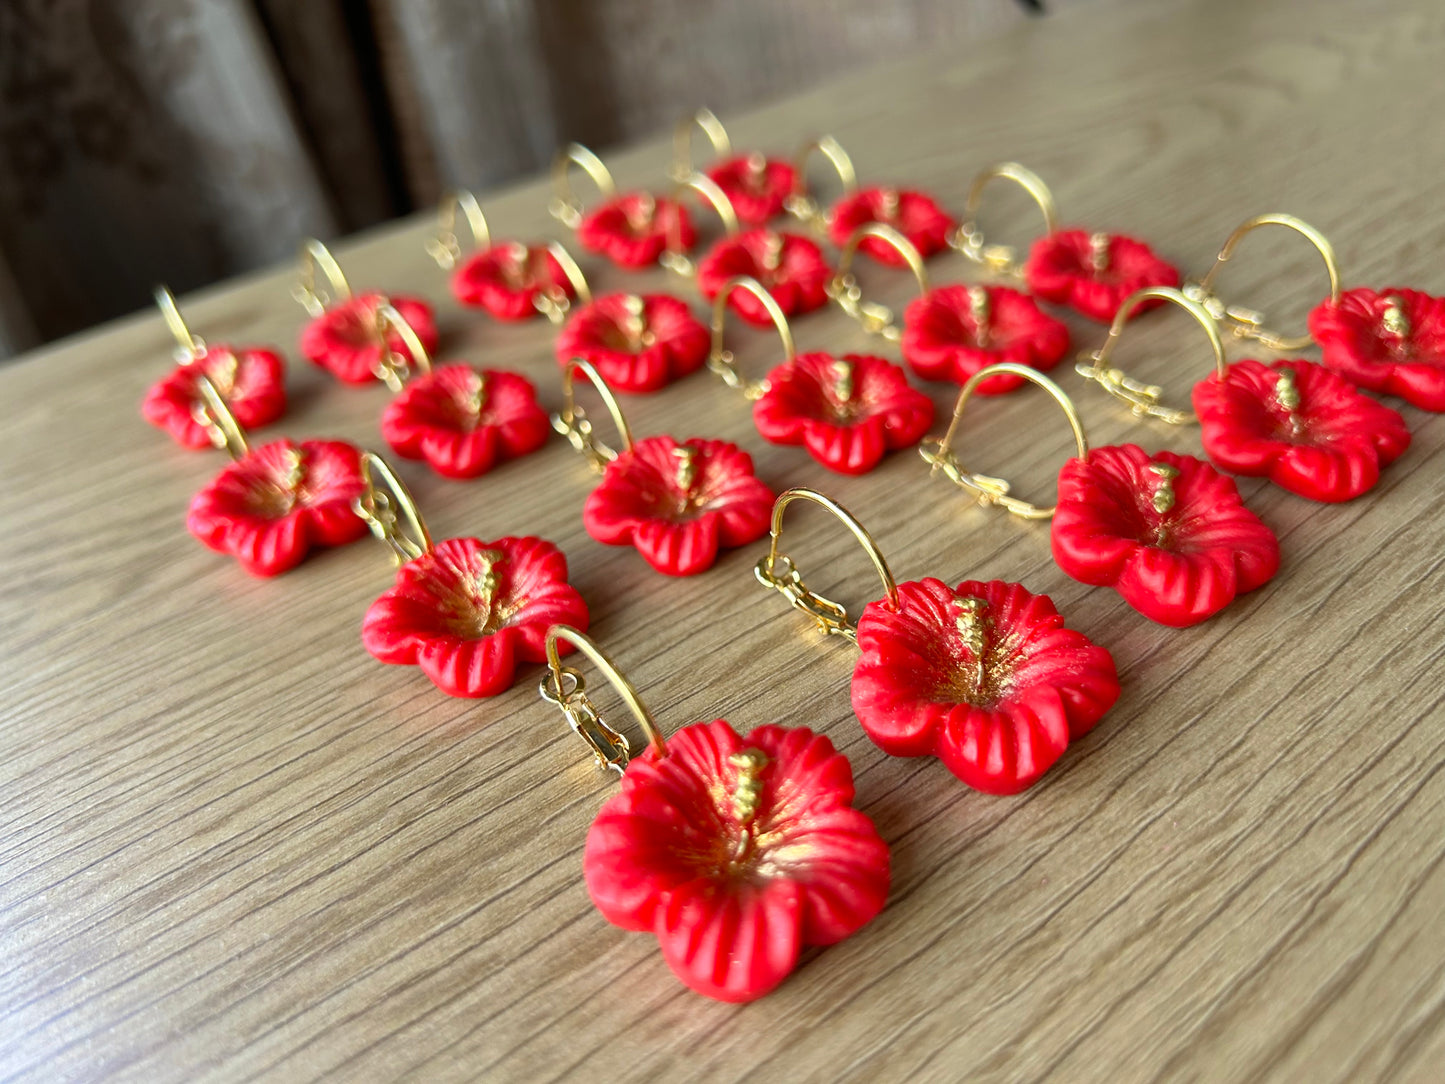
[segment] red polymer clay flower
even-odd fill
[[[740,223],[746,226],[761,226],[782,213],[785,201],[797,185],[797,172],[793,165],[784,160],[767,158],[759,152],[735,157],[708,168],[706,173],[728,197]]]
[[[920,378],[963,384],[985,366],[1009,361],[1043,371],[1053,368],[1069,350],[1069,330],[1064,323],[1043,312],[1029,295],[1007,287],[951,285],[932,290],[907,305],[900,347],[904,358]],[[1025,382],[1020,377],[1004,374],[986,379],[977,389],[980,394],[1001,394],[1013,390]]]
[[[1364,287],[1345,291],[1336,305],[1327,300],[1310,312],[1308,322],[1311,335],[1321,347],[1323,365],[1363,388],[1399,396],[1419,408],[1436,412],[1445,411],[1445,300],[1416,290],[1392,288],[1377,293]]]
[[[1034,243],[1023,270],[1029,289],[1042,300],[1069,306],[1086,317],[1103,322],[1111,322],[1125,299],[1143,288],[1157,286],[1177,287],[1181,279],[1177,269],[1157,256],[1145,243],[1125,236],[1069,229],[1042,236]],[[1158,300],[1141,304],[1130,317],[1159,304]]]
[[[209,377],[241,427],[247,429],[259,428],[279,418],[285,411],[284,363],[280,356],[270,350],[251,348],[236,349],[212,344],[201,358],[180,364],[149,389],[141,405],[142,414],[147,422],[166,431],[178,444],[191,449],[210,448],[212,442],[207,426],[201,421],[204,402],[196,388],[195,377],[200,372]]]
[[[1066,628],[1051,600],[1011,583],[966,581],[955,590],[935,578],[898,584],[900,607],[895,613],[882,602],[869,603],[857,625],[857,640],[862,653],[852,679],[852,705],[865,731],[882,750],[896,756],[937,756],[965,784],[990,794],[1012,794],[1031,786],[1063,753],[1070,741],[1087,733],[1117,700],[1120,689],[1113,657],[1082,634]]]
[[[665,249],[674,230],[678,232],[683,250],[690,250],[696,241],[696,232],[686,208],[676,201],[641,192],[625,194],[611,199],[584,215],[576,231],[583,248],[607,257],[622,268],[639,269],[653,265]]]
[[[378,372],[382,359],[382,342],[377,330],[375,312],[381,304],[390,303],[410,326],[428,353],[435,352],[438,336],[430,306],[421,300],[372,292],[355,296],[332,306],[309,323],[302,332],[300,347],[302,354],[347,384],[366,384],[379,380]],[[393,331],[387,336],[391,350],[410,360],[410,355],[400,337]]]
[[[864,188],[839,200],[833,208],[829,230],[831,242],[841,250],[860,226],[875,222],[891,226],[903,234],[924,259],[947,248],[949,236],[956,226],[955,220],[924,192],[885,187]],[[873,237],[865,237],[858,249],[886,266],[901,268],[906,266],[905,258],[885,242]]]
[[[547,295],[574,297],[575,291],[562,266],[544,246],[529,246],[519,243],[501,243],[476,252],[456,269],[451,280],[453,294],[461,304],[484,309],[497,319],[508,321],[525,320],[540,314],[538,299]]]
[[[775,300],[786,317],[817,310],[827,302],[826,288],[833,275],[819,245],[797,234],[758,228],[719,241],[697,264],[698,289],[711,301],[728,281],[736,276],[748,276],[757,280]],[[728,303],[745,321],[760,327],[771,326],[772,321],[762,303],[749,291],[735,290],[729,294]]]
[[[352,508],[365,489],[360,470],[360,452],[349,443],[321,440],[294,442],[283,439],[252,449],[247,455],[225,467],[218,476],[192,499],[187,518],[188,531],[212,550],[234,556],[249,573],[262,577],[277,575],[300,563],[312,547],[337,546],[354,541],[368,532],[366,524]]]
[[[599,486],[587,497],[583,512],[584,525],[591,538],[608,545],[634,545],[651,566],[666,575],[683,576],[699,573],[714,565],[720,548],[733,548],[751,543],[767,533],[774,493],[754,475],[751,457],[735,445],[722,441],[697,439],[679,443],[668,435],[643,438],[608,464]]]
[[[761,435],[775,445],[802,445],[821,464],[840,473],[856,475],[871,471],[887,451],[909,447],[921,440],[932,423],[934,412],[932,400],[909,385],[903,369],[878,356],[848,354],[839,358],[819,351],[800,355],[772,370],[767,379],[768,390],[754,405],[754,420]]]
[[[576,356],[589,361],[615,391],[634,393],[655,392],[674,380],[699,369],[705,363],[710,347],[709,329],[696,318],[685,302],[669,295],[616,293],[597,297],[592,303],[576,308],[556,339],[555,352],[560,365],[564,367]]]
[[[661,760],[651,747],[628,764],[619,792],[604,804],[589,831],[584,856],[584,874],[590,898],[608,921],[627,930],[654,932],[666,963],[687,986],[706,996],[729,1002],[749,1002],[771,991],[795,968],[803,947],[838,943],[860,930],[883,909],[890,884],[889,849],[868,817],[853,807],[852,769],[827,738],[804,728],[762,726],[741,738],[724,719],[686,726],[669,738]]]
[[[590,614],[580,594],[567,581],[566,557],[552,543],[536,537],[507,537],[489,543],[472,538],[447,539],[397,569],[396,583],[369,607],[360,632],[365,649],[382,663],[419,666],[438,688],[452,696],[474,698],[497,695],[512,686],[517,661],[544,663],[546,630],[558,622],[585,632]],[[558,644],[565,654],[571,645]]]
[[[1114,587],[1129,604],[1150,619],[1176,628],[1194,625],[1222,609],[1237,596],[1266,584],[1279,567],[1279,545],[1274,533],[1244,506],[1233,481],[1199,459],[1164,451],[1152,454],[1132,444],[1091,449],[1086,459],[1071,458],[1060,471],[1058,508],[1052,522],[1052,550],[1059,567],[1069,576],[1087,584]]]
[[[444,364],[413,378],[383,411],[380,430],[387,443],[403,458],[425,461],[446,478],[473,479],[489,471],[500,460],[520,457],[543,447],[551,427],[546,415],[537,404],[534,386],[523,376],[502,370],[479,370],[462,363]]]
[[[1266,477],[1283,488],[1312,500],[1333,502],[1351,500],[1376,485],[1381,467],[1394,461],[1408,448],[1411,436],[1401,415],[1357,391],[1347,380],[1316,364],[1301,360],[1279,360],[1268,366],[1254,359],[1231,363],[1222,381],[1216,374],[1198,383],[1193,390],[1193,405],[1201,425],[1204,449],[1217,466],[1237,474]]]

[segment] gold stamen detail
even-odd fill
[[[1172,509],[1176,502],[1176,494],[1173,487],[1173,481],[1180,473],[1179,469],[1171,464],[1151,462],[1148,469],[1160,479],[1152,498],[1152,504],[1157,513],[1162,514]]]
[[[696,449],[686,444],[672,449],[672,455],[677,459],[676,484],[685,493],[691,490],[696,477]]]
[[[1089,263],[1093,271],[1099,272],[1109,269],[1109,259],[1110,237],[1107,233],[1097,232],[1091,235],[1089,239]]]
[[[971,318],[974,324],[974,334],[977,345],[982,348],[987,348],[990,339],[991,303],[989,293],[985,287],[975,285],[968,288],[968,298]]]
[[[763,268],[770,271],[777,270],[781,263],[784,241],[781,235],[774,231],[769,231],[764,238],[764,245],[761,262]]]
[[[737,784],[732,796],[733,813],[744,825],[753,819],[761,802],[763,785],[759,775],[769,762],[769,758],[760,749],[748,748],[729,756],[729,762],[737,771]]]
[[[845,359],[837,359],[832,362],[832,369],[836,377],[835,392],[838,398],[845,403],[851,401],[854,391],[853,365]]]
[[[892,221],[897,217],[900,203],[899,193],[895,188],[889,187],[881,190],[880,195],[882,205],[881,209],[884,220]]]
[[[1403,302],[1399,297],[1391,295],[1386,297],[1387,307],[1382,316],[1382,323],[1386,333],[1402,339],[1411,333],[1410,323],[1403,309]]]
[[[1275,397],[1280,406],[1291,413],[1300,406],[1300,397],[1294,370],[1287,367],[1278,371],[1275,393]]]
[[[976,691],[982,692],[985,675],[985,655],[988,629],[993,625],[991,619],[987,614],[988,606],[984,599],[973,596],[954,599],[953,606],[957,610],[956,625],[965,647],[974,657],[975,671],[974,677]]]

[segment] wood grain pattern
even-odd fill
[[[693,581],[669,581],[583,535],[578,510],[594,480],[562,441],[469,485],[406,469],[436,535],[541,533],[562,545],[594,614],[594,633],[632,675],[666,728],[723,715],[743,727],[776,720],[825,730],[854,761],[860,800],[894,848],[896,884],[887,911],[859,937],[814,956],[773,996],[741,1009],[703,1001],[671,978],[649,938],[608,928],[588,902],[579,872],[584,831],[611,786],[535,693],[535,667],[508,695],[478,704],[443,697],[413,669],[380,667],[358,645],[360,614],[391,579],[383,550],[370,542],[331,552],[267,583],[194,544],[181,525],[188,498],[220,465],[217,456],[181,452],[141,423],[134,407],[170,349],[159,318],[145,313],[0,371],[4,684],[0,738],[0,1072],[27,1079],[647,1079],[1306,1080],[1439,1079],[1445,1060],[1445,679],[1438,514],[1445,422],[1406,407],[1416,444],[1366,499],[1327,508],[1245,481],[1246,499],[1281,535],[1285,563],[1278,579],[1203,626],[1179,633],[1148,624],[1110,593],[1069,582],[1048,559],[1047,530],[968,506],[908,453],[861,479],[828,478],[801,453],[760,442],[744,405],[704,374],[626,407],[638,434],[718,435],[745,445],[772,485],[818,484],[873,528],[900,577],[1007,577],[1052,595],[1072,624],[1113,649],[1126,685],[1118,708],[1027,795],[999,800],[968,792],[935,762],[887,759],[862,736],[847,703],[850,648],[820,642],[750,578],[756,545]],[[986,51],[903,64],[754,113],[733,125],[738,144],[782,147],[829,129],[853,151],[863,177],[912,179],[957,206],[973,170],[1000,156],[1031,163],[1054,185],[1065,219],[1141,234],[1188,267],[1203,267],[1234,223],[1263,209],[1295,211],[1334,238],[1348,282],[1445,290],[1433,121],[1445,103],[1438,72],[1445,13],[1432,3],[1233,3],[1136,5],[1022,26]],[[1038,396],[979,404],[962,450],[1030,492],[1047,493],[1068,436]],[[293,344],[301,320],[281,269],[182,300],[208,339]],[[445,352],[532,373],[551,408],[560,402],[547,327],[505,327],[441,304]],[[1226,284],[1298,321],[1324,285],[1303,247],[1261,234],[1229,269]],[[293,412],[272,431],[376,442],[384,389],[349,390],[295,367]],[[445,296],[444,279],[421,251],[427,223],[410,221],[342,248],[353,281]],[[816,589],[859,605],[875,590],[863,554],[804,508],[787,540]],[[1131,330],[1119,360],[1181,395],[1209,362],[1183,314],[1162,314]],[[1093,438],[1197,451],[1196,433],[1139,425],[1068,372]],[[484,200],[509,235],[550,233],[540,182]],[[868,345],[840,313],[802,320],[799,345],[846,350]],[[613,162],[624,182],[658,177],[667,155],[661,139]],[[999,235],[1034,229],[1025,207],[1002,196],[987,225]],[[739,358],[765,366],[775,355],[762,334],[737,334]],[[871,276],[881,298],[907,298],[906,277]],[[660,282],[590,266],[600,283]],[[1100,328],[1073,321],[1080,344],[1099,342]],[[967,270],[941,260],[939,281]]]

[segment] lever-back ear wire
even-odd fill
[[[570,726],[590,747],[598,767],[623,774],[631,754],[631,745],[626,736],[606,723],[587,695],[585,679],[575,668],[562,666],[558,646],[558,640],[571,644],[592,662],[621,696],[638,723],[659,760],[668,756],[665,741],[651,714],[632,683],[600,648],[586,635],[568,625],[553,625],[547,631],[544,643],[549,670],[538,689],[543,699],[558,706],[567,718]]]
[[[491,246],[490,232],[486,219],[476,198],[468,189],[458,189],[445,193],[439,207],[437,233],[426,242],[426,250],[443,270],[452,270],[462,257],[463,253],[456,232],[458,210],[462,213],[472,237],[473,250],[485,250]]]
[[[672,195],[673,201],[681,207],[682,197],[690,190],[702,195],[712,207],[722,222],[726,238],[736,237],[739,231],[739,222],[731,201],[723,189],[710,178],[700,173],[693,173],[677,183]],[[666,247],[659,260],[664,267],[686,277],[695,277],[696,266],[685,250],[682,233],[682,213],[673,216],[668,230]]]
[[[413,370],[429,374],[432,369],[432,362],[425,347],[411,326],[396,308],[388,302],[377,306],[374,315],[376,330],[382,349],[374,373],[392,392],[399,392]],[[391,346],[391,334],[400,338],[407,352],[406,356]]]
[[[196,421],[206,429],[214,446],[226,450],[233,461],[238,461],[249,454],[249,447],[244,431],[210,377],[203,373],[196,373],[193,378],[195,386],[205,404],[197,409]]]
[[[841,183],[843,197],[852,196],[857,190],[856,174],[851,158],[832,135],[825,135],[804,145],[794,159],[796,180],[794,190],[785,198],[784,207],[793,217],[811,226],[818,232],[826,235],[829,216],[806,183],[806,168],[812,155],[818,153],[832,165]]]
[[[576,298],[585,306],[593,301],[590,287],[580,266],[568,250],[560,242],[550,241],[545,247],[547,253],[559,264],[573,289]],[[570,310],[572,302],[560,288],[550,287],[537,292],[534,299],[534,306],[554,324],[561,324]]]
[[[583,217],[584,208],[573,192],[570,181],[570,172],[575,165],[588,175],[605,199],[611,199],[617,190],[610,172],[597,155],[581,144],[571,142],[555,156],[551,169],[554,194],[548,205],[549,214],[571,229],[576,229]]]
[[[602,473],[608,464],[618,456],[617,452],[597,439],[592,423],[583,409],[575,404],[575,384],[576,373],[582,373],[600,396],[620,436],[624,453],[633,450],[634,442],[630,427],[610,386],[591,363],[581,357],[574,357],[568,362],[563,375],[563,409],[551,419],[553,428],[567,438],[576,450],[585,456],[595,473]]]
[[[431,535],[409,490],[383,458],[375,453],[365,450],[360,461],[364,492],[353,501],[353,510],[368,526],[374,535],[391,549],[394,563],[398,566],[430,552],[433,546]],[[397,518],[398,509],[404,518],[409,534],[400,525]]]
[[[849,511],[832,499],[814,490],[799,487],[787,490],[778,496],[772,510],[769,553],[755,565],[754,574],[760,583],[782,594],[793,607],[809,615],[821,631],[829,635],[839,635],[856,644],[856,630],[843,605],[823,597],[807,589],[795,564],[790,557],[779,553],[779,541],[785,509],[795,501],[802,500],[820,505],[841,521],[865,549],[884,586],[886,606],[894,612],[899,612],[901,603],[894,577],[879,547],[871,535]]]
[[[926,442],[920,448],[921,457],[930,464],[930,474],[940,471],[983,505],[997,504],[1012,514],[1025,519],[1048,519],[1056,513],[1057,505],[1041,507],[1010,495],[1010,484],[1004,479],[967,470],[952,451],[952,444],[965,407],[978,386],[984,381],[998,375],[1014,375],[1044,388],[1064,411],[1074,436],[1078,457],[1083,460],[1088,454],[1089,447],[1082,422],[1072,401],[1055,382],[1035,369],[1014,363],[999,363],[985,367],[971,377],[960,389],[949,425],[942,439]]]
[[[169,330],[178,344],[178,358],[184,363],[194,362],[205,356],[207,347],[203,339],[193,334],[181,315],[175,297],[165,285],[159,285],[154,288],[153,297]]]
[[[861,242],[869,238],[881,240],[900,254],[915,277],[921,295],[926,295],[930,288],[928,275],[921,255],[915,246],[897,229],[885,223],[871,222],[859,227],[849,238],[841,253],[837,272],[827,287],[827,293],[849,316],[858,321],[867,332],[879,335],[891,342],[899,342],[902,334],[892,309],[879,303],[866,301],[851,267]]]
[[[1132,313],[1148,300],[1162,300],[1179,305],[1191,314],[1205,331],[1213,350],[1216,372],[1222,379],[1227,367],[1224,347],[1216,323],[1204,306],[1172,287],[1150,287],[1137,291],[1124,301],[1115,316],[1104,343],[1097,351],[1081,353],[1075,370],[1127,405],[1135,416],[1157,418],[1169,424],[1180,425],[1198,421],[1192,411],[1175,409],[1161,405],[1162,387],[1135,380],[1107,363]]]
[[[695,172],[692,150],[696,129],[701,129],[708,139],[717,158],[727,158],[731,153],[731,144],[725,128],[712,111],[703,106],[691,115],[681,118],[674,127],[673,140],[674,153],[668,176],[675,181],[683,182]]]
[[[1056,205],[1051,191],[1038,175],[1018,163],[1004,162],[992,165],[974,176],[965,200],[964,217],[951,242],[965,257],[987,268],[996,275],[1012,280],[1021,280],[1022,268],[1016,249],[1011,246],[986,244],[983,234],[976,222],[984,189],[993,179],[1006,179],[1015,182],[1033,198],[1043,215],[1046,235],[1054,233],[1058,228]]]
[[[724,347],[724,334],[728,300],[733,290],[742,289],[754,296],[767,312],[782,341],[785,362],[791,362],[796,356],[795,342],[785,314],[770,293],[755,279],[749,276],[737,276],[724,283],[713,302],[711,321],[711,349],[707,364],[709,369],[719,375],[728,387],[740,390],[748,400],[758,400],[770,389],[767,379],[751,381],[744,378],[736,365],[734,353]]]
[[[329,307],[351,299],[352,291],[333,254],[320,240],[309,238],[302,242],[300,249],[301,270],[292,291],[293,296],[312,317],[320,317]],[[317,275],[318,269],[324,276],[328,285],[324,288],[318,288]]]
[[[1281,213],[1269,213],[1256,216],[1245,221],[1231,233],[1207,273],[1199,281],[1186,283],[1183,289],[1185,296],[1202,304],[1214,320],[1228,323],[1236,337],[1256,340],[1269,349],[1284,352],[1301,349],[1311,344],[1311,335],[1284,336],[1263,327],[1265,316],[1260,312],[1239,306],[1228,305],[1212,293],[1212,284],[1222,265],[1229,260],[1240,241],[1250,232],[1264,225],[1279,225],[1294,230],[1312,243],[1323,259],[1329,280],[1331,304],[1337,304],[1341,295],[1337,261],[1332,245],[1317,229],[1293,215]]]

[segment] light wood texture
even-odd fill
[[[634,554],[589,541],[578,513],[594,479],[563,441],[470,485],[404,467],[436,535],[537,533],[560,543],[593,610],[595,636],[632,675],[666,729],[700,719],[805,724],[826,732],[853,759],[860,800],[894,848],[895,886],[885,913],[854,940],[815,955],[767,1000],[740,1009],[706,1001],[676,983],[649,938],[609,928],[588,903],[579,868],[585,830],[612,786],[536,693],[537,668],[495,701],[446,698],[413,669],[379,666],[358,645],[360,615],[392,577],[382,547],[364,541],[264,583],[197,545],[182,527],[188,498],[220,465],[220,456],[176,450],[134,408],[170,351],[160,318],[145,313],[0,371],[4,673],[0,759],[0,1071],[31,1079],[628,1079],[1312,1080],[1439,1079],[1445,1057],[1445,764],[1439,512],[1445,421],[1405,407],[1416,444],[1364,499],[1319,507],[1254,481],[1240,487],[1283,542],[1278,578],[1206,624],[1180,633],[1149,624],[1111,593],[1069,582],[1049,560],[1046,529],[970,506],[906,452],[859,480],[830,477],[799,451],[764,445],[742,404],[705,373],[627,407],[636,432],[721,436],[744,444],[772,485],[814,484],[845,502],[873,529],[900,577],[1005,577],[1052,595],[1071,623],[1113,649],[1125,680],[1120,705],[1033,790],[1010,800],[971,794],[934,761],[888,759],[864,739],[848,706],[848,645],[821,642],[750,576],[760,543],[691,581],[664,580]],[[1291,210],[1334,238],[1348,283],[1445,289],[1436,136],[1445,12],[1439,5],[1234,2],[1085,9],[1019,28],[985,51],[899,64],[734,121],[736,144],[786,148],[829,129],[855,154],[862,177],[915,181],[957,207],[973,170],[1002,156],[1030,163],[1053,184],[1065,221],[1140,234],[1187,267],[1203,268],[1234,224],[1256,211]],[[560,402],[548,326],[503,327],[450,304],[417,220],[357,240],[340,251],[354,284],[418,291],[440,302],[446,353],[531,373],[551,408]],[[1043,496],[1069,440],[1043,396],[1019,395],[973,407],[963,449],[982,467]],[[293,343],[302,319],[278,270],[182,300],[193,326],[213,341]],[[1294,239],[1260,233],[1242,249],[1221,284],[1298,322],[1325,289],[1316,258]],[[341,435],[373,446],[385,389],[348,390],[296,364],[293,413],[266,434]],[[1197,327],[1169,312],[1134,326],[1119,360],[1182,396],[1209,364]],[[861,606],[876,584],[852,541],[804,508],[787,541],[816,589]],[[1108,398],[1065,371],[1094,438],[1198,452],[1196,432],[1134,423]],[[544,186],[535,182],[483,200],[500,234],[549,234]],[[841,313],[800,321],[801,347],[867,348]],[[664,138],[612,162],[624,182],[659,178],[667,157]],[[987,224],[998,237],[1036,229],[1023,199],[1000,193]],[[761,368],[777,356],[764,335],[737,334],[739,358]],[[662,284],[588,262],[598,284]],[[881,297],[907,298],[907,276],[872,275]],[[1073,320],[1080,346],[1100,342],[1103,329]],[[941,259],[939,281],[967,270]]]

